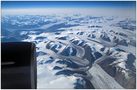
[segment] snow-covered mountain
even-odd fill
[[[8,15],[2,16],[2,42],[11,41],[16,41],[33,42],[36,44],[37,58],[37,64],[38,88],[81,88],[79,89],[88,88],[136,88],[136,55],[135,51],[136,47],[136,22],[134,19],[126,17],[124,18],[112,16],[110,17],[102,16],[98,17],[78,14],[76,15],[72,15],[30,15]]]

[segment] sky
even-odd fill
[[[15,8],[13,9],[18,8],[69,8],[67,7],[72,8],[76,8],[74,7],[79,8],[97,8],[102,7],[100,8],[104,7],[102,8],[106,7],[107,9],[107,7],[112,8],[135,8],[135,6],[136,2],[134,1],[3,1],[2,4],[2,8],[6,9],[10,9],[13,8],[11,9]]]
[[[102,16],[107,15],[114,15],[131,17],[135,17],[136,7],[136,2],[134,1],[2,1],[1,5],[2,9],[2,15],[7,14],[35,14],[39,15],[51,14],[75,14],[73,13],[77,14],[81,13],[82,14],[102,15]]]

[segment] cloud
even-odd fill
[[[135,9],[131,8],[30,8],[26,9],[2,9],[2,15],[25,15],[23,14],[28,15],[41,15],[56,14],[81,14],[86,15],[84,14],[89,15],[104,16],[122,16],[131,17],[135,17]]]

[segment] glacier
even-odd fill
[[[32,42],[36,44],[37,68],[37,88],[60,88],[58,89],[64,88],[71,89],[75,88],[80,89],[113,89],[129,88],[131,89],[136,88],[136,50],[135,52],[136,46],[136,21],[134,18],[130,17],[103,16],[95,16],[79,14],[65,15],[65,14],[58,15],[52,14],[50,15],[6,15],[2,16],[2,42],[15,42],[19,41],[26,42]]]

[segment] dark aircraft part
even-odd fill
[[[35,44],[27,42],[4,42],[6,43],[1,43],[1,74],[1,88],[4,89],[36,89],[37,87],[37,70],[36,61],[35,48]]]

